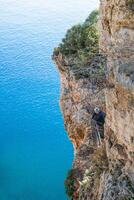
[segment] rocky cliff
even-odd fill
[[[134,0],[101,0],[100,5],[100,41],[100,52],[95,54],[88,64],[85,66],[77,66],[70,60],[63,57],[61,53],[54,54],[53,58],[59,70],[61,77],[61,98],[60,103],[62,112],[64,117],[65,127],[74,146],[75,156],[72,169],[69,173],[65,182],[69,196],[74,200],[130,200],[134,199]],[[99,146],[97,142],[94,138],[94,128],[91,122],[91,116],[95,106],[99,106],[103,110],[105,110],[107,116],[105,126],[105,138]]]

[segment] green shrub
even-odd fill
[[[83,45],[82,42],[82,35],[83,37],[82,30],[82,26],[79,24],[72,27],[72,28],[68,30],[64,39],[63,39],[61,44],[60,45],[60,50],[63,55],[76,54],[78,49],[81,49]]]
[[[72,169],[68,171],[67,177],[64,183],[65,187],[66,194],[67,194],[71,199],[76,191],[76,186],[78,183],[77,182],[78,170],[76,169]]]
[[[94,12],[93,10],[87,19],[86,18],[84,25],[90,26],[88,25],[94,24],[98,22],[99,15],[99,11],[98,10],[94,10]]]
[[[64,56],[72,56],[77,57],[79,61],[83,63],[83,61],[87,60],[93,57],[93,55],[97,53],[98,52],[99,44],[99,37],[97,25],[99,14],[97,10],[96,10],[92,12],[83,24],[79,24],[74,26],[70,29],[67,32],[64,39],[63,39],[61,44],[59,46],[59,50],[62,54]]]

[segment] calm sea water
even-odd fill
[[[52,49],[58,44],[65,33],[67,28],[76,23],[85,19],[92,9],[96,8],[98,4],[98,0],[28,0],[1,0],[0,7],[0,200],[67,200],[64,190],[64,180],[67,170],[71,167],[71,163],[73,158],[73,150],[71,145],[64,130],[63,123],[59,107],[59,76],[54,65],[51,60]]]

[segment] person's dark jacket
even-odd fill
[[[94,112],[92,116],[92,118],[95,122],[96,120],[97,125],[102,126],[104,125],[105,121],[106,114],[102,111],[101,111],[97,114]]]

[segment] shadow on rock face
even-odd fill
[[[134,0],[126,0],[126,5],[130,10],[134,11]]]

